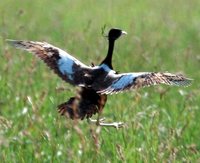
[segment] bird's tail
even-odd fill
[[[58,112],[63,116],[70,117],[68,118],[75,119],[79,119],[79,114],[77,110],[77,108],[78,108],[76,103],[76,99],[75,97],[71,97],[68,101],[63,103],[59,105],[58,106]]]

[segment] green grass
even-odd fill
[[[62,0],[58,1],[40,0],[31,1],[27,0],[8,0],[0,2],[0,156],[1,162],[91,162],[196,162],[200,161],[200,86],[199,82],[200,78],[200,0],[179,0],[175,1],[167,0],[137,1],[125,0],[108,1],[104,0],[98,1],[70,1]],[[116,45],[113,63],[115,69],[121,72],[136,71],[158,71],[181,72],[194,79],[192,86],[186,88],[176,87],[158,86],[116,95],[110,96],[103,115],[110,121],[124,121],[128,127],[118,130],[111,128],[99,128],[84,121],[75,122],[58,115],[56,106],[74,95],[75,89],[62,81],[55,75],[40,61],[28,53],[10,47],[6,44],[5,39],[44,40],[68,51],[83,62],[89,65],[93,62],[97,65],[104,57],[107,50],[107,40],[101,36],[101,28],[106,24],[106,32],[112,27],[119,27],[128,32],[127,36],[119,39]],[[66,87],[67,91],[56,91],[60,87]]]

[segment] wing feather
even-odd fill
[[[146,87],[148,86],[162,84],[180,86],[187,86],[191,84],[192,79],[187,78],[182,75],[177,75],[169,73],[151,72],[143,72],[139,73],[132,73],[116,74],[108,75],[107,78],[110,82],[111,78],[113,80],[109,86],[98,91],[98,93],[105,94],[109,94],[116,93],[128,90],[141,88],[142,87]]]
[[[84,86],[89,79],[87,79],[89,75],[86,74],[93,70],[92,69],[91,67],[87,66],[66,52],[48,43],[44,42],[27,41],[15,40],[7,40],[8,43],[16,47],[17,48],[25,50],[32,53],[38,57],[46,63],[57,75],[65,81],[73,85],[80,85]]]

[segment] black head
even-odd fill
[[[108,40],[114,40],[118,39],[121,35],[128,34],[126,32],[120,29],[114,28],[110,29],[110,30],[108,34]]]

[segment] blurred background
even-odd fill
[[[40,0],[8,0],[0,2],[0,157],[2,162],[126,162],[198,162],[200,157],[200,119],[200,82],[200,0],[179,0],[175,1],[169,0],[153,0],[149,1],[129,0],[94,1],[90,0],[62,0],[58,1]],[[168,71],[174,73],[181,73],[194,80],[191,86],[186,88],[178,87],[157,86],[115,95],[109,97],[103,116],[105,116],[107,121],[122,121],[126,123],[126,127],[119,130],[112,128],[100,128],[85,121],[73,121],[60,116],[57,112],[56,106],[75,94],[76,89],[61,80],[40,61],[29,53],[12,48],[6,44],[5,39],[35,40],[48,42],[67,51],[84,63],[89,65],[93,62],[97,66],[106,55],[108,43],[105,36],[111,27],[117,27],[125,30],[128,34],[117,41],[114,52],[113,63],[114,69],[121,72],[140,71]]]

